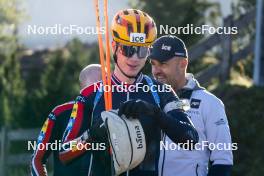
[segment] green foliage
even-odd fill
[[[17,34],[16,36],[17,29],[17,25],[21,19],[22,11],[18,10],[16,5],[18,1],[14,0],[0,0],[0,64],[1,62],[0,69],[0,126],[4,125],[11,126],[15,118],[19,115],[21,111],[21,107],[25,94],[24,86],[24,82],[21,78],[20,73],[20,66],[17,55],[18,46],[17,41]]]
[[[234,35],[232,47],[234,53],[242,49],[247,46],[252,42],[255,40],[256,30],[256,25],[255,21],[250,22],[252,23],[247,24],[247,27],[243,29],[239,29],[239,34],[235,36]],[[237,19],[246,13],[247,13],[253,9],[254,9],[256,5],[256,1],[254,0],[240,0],[242,1],[238,1],[232,5],[232,10],[234,18],[235,19]],[[234,69],[240,73],[241,75],[246,76],[250,78],[253,74],[253,66],[254,56],[255,55],[251,54],[245,57],[247,58],[240,61],[235,65]]]
[[[251,68],[254,68],[254,64],[253,61],[254,63],[253,57],[254,56],[250,55],[248,56],[247,57],[247,58],[240,61],[235,64],[237,65],[234,65],[234,70],[238,72],[240,75],[245,77],[252,78],[253,74],[253,69]]]
[[[264,121],[263,108],[263,101],[264,97],[263,88],[259,87],[253,87],[249,88],[238,86],[225,85],[224,87],[218,88],[215,92],[223,101],[226,107],[227,115],[229,119],[229,124],[231,129],[232,141],[238,143],[238,150],[234,152],[234,166],[232,176],[241,176],[239,175],[255,176],[264,175],[264,168],[261,166],[264,161],[264,151],[262,147],[261,147],[264,142],[263,119]]]
[[[234,3],[233,4],[232,10],[233,10],[234,15],[240,15],[248,11],[252,10],[252,8],[256,6],[256,0],[241,0],[239,1],[238,1]]]
[[[79,81],[79,74],[82,69],[87,65],[93,63],[98,63],[99,61],[98,57],[96,52],[98,49],[97,45],[91,46],[88,50],[79,40],[75,39],[69,43],[68,43],[66,47],[47,54],[45,59],[46,65],[43,72],[40,76],[40,80],[39,87],[32,91],[28,91],[24,106],[22,115],[17,119],[17,126],[21,126],[29,128],[32,127],[37,127],[41,126],[44,120],[52,109],[56,106],[72,100],[78,95],[80,90]],[[32,80],[28,80],[27,83],[30,84]]]
[[[16,51],[17,47],[17,27],[19,22],[23,19],[24,15],[23,11],[20,9],[18,9],[18,1],[16,0],[0,0],[0,53],[5,55],[9,55]]]
[[[21,111],[21,105],[23,104],[23,100],[25,95],[24,85],[24,81],[21,79],[20,72],[20,66],[17,58],[15,54],[12,55],[3,57],[3,63],[1,64],[0,71],[0,100],[1,98],[0,105],[0,118],[1,124],[5,124],[9,126],[11,125],[11,122],[15,120],[19,115]]]

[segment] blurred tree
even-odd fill
[[[49,56],[47,66],[42,77],[41,82],[41,88],[42,93],[50,106],[50,102],[54,105],[57,105],[66,101],[72,100],[78,93],[80,89],[78,82],[78,77],[80,72],[83,67],[89,64],[89,58],[90,52],[86,51],[81,42],[77,40],[74,40],[68,44],[65,49],[61,49]]]
[[[18,5],[20,5],[17,0],[0,0],[0,53],[5,55],[9,55],[13,53],[17,50],[17,28],[19,23],[24,19],[25,15],[22,8],[21,10]]]
[[[18,9],[18,5],[16,0],[0,0],[0,64],[1,62],[0,69],[0,126],[3,125],[12,126],[12,122],[20,115],[21,110],[21,106],[25,95],[24,82],[21,78],[20,73],[20,66],[19,61],[17,55],[18,50],[17,33],[17,26],[23,16],[23,12]]]
[[[256,6],[256,0],[241,0],[239,1],[233,1],[232,6],[232,10],[234,15],[237,16],[241,15],[242,14],[251,10]]]
[[[231,131],[232,139],[233,143],[238,143],[238,150],[233,151],[234,157],[234,166],[232,170],[232,176],[239,176],[243,175],[250,176],[260,176],[264,175],[264,168],[261,166],[264,161],[264,151],[262,147],[264,140],[264,132],[262,123],[264,119],[263,110],[263,98],[264,100],[263,88],[259,87],[254,87],[246,88],[248,87],[226,84],[219,87],[214,91],[223,101],[225,105]]]
[[[79,73],[86,65],[99,62],[97,51],[98,49],[96,45],[92,46],[86,46],[79,41],[78,39],[74,39],[65,46],[65,48],[59,49],[54,52],[47,54],[45,61],[46,61],[46,65],[40,79],[40,87],[32,92],[28,92],[26,102],[21,117],[17,121],[17,126],[30,127],[38,127],[41,125],[48,114],[54,107],[60,104],[73,100],[78,95],[80,90],[79,81]]]
[[[236,37],[234,42],[233,43],[233,48],[234,50],[238,50],[243,48],[247,46],[250,42],[254,41],[256,29],[255,22],[251,22],[253,23],[248,24],[246,28],[242,30],[239,30],[239,33]],[[241,0],[239,1],[234,1],[232,4],[232,10],[234,18],[235,19],[236,19],[249,12],[253,10],[256,6],[256,0]],[[251,78],[253,74],[253,61],[254,55],[253,53],[247,57],[247,59],[238,62],[235,66],[235,70],[239,72],[240,74],[249,78]]]
[[[20,67],[18,59],[15,54],[10,55],[12,56],[5,56],[3,63],[1,64],[0,71],[0,100],[1,98],[0,105],[0,118],[1,124],[4,124],[11,127],[11,123],[20,115],[21,109],[25,95],[24,82],[21,77],[20,74]]]

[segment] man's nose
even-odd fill
[[[137,62],[141,59],[139,57],[138,59],[137,53],[135,53],[130,57],[127,59],[132,60],[136,62]]]

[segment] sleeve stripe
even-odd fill
[[[50,139],[54,125],[54,121],[53,121],[49,119],[48,122],[46,131],[44,131],[44,140],[43,138],[42,143],[45,145],[44,150],[39,150],[37,146],[37,148],[33,155],[32,160],[32,175],[46,175],[46,169],[42,162],[43,162],[43,156],[45,155],[46,149],[46,143],[48,143]]]
[[[78,137],[78,135],[80,131],[80,129],[83,124],[83,119],[85,103],[85,99],[90,95],[94,93],[95,89],[97,88],[96,86],[100,87],[100,82],[98,82],[96,83],[91,85],[81,90],[81,95],[77,97],[75,103],[72,108],[72,112],[67,126],[63,136],[63,145],[64,145]],[[66,162],[80,155],[87,150],[84,150],[86,149],[82,150],[75,151],[69,150],[61,150],[59,156],[60,160],[65,163]]]
[[[32,159],[32,163],[31,161],[32,166],[31,175],[34,176],[40,176],[38,175],[42,172],[44,176],[44,168],[41,167],[42,164],[37,161],[36,160],[36,155],[34,155]]]
[[[78,134],[83,120],[83,115],[84,105],[81,103],[77,103],[77,108],[76,110],[77,114],[73,116],[73,113],[75,112],[72,112],[71,118],[74,118],[74,121],[72,125],[72,129],[68,129],[70,130],[65,138],[65,142],[66,142],[77,137]]]
[[[80,94],[81,92],[81,96],[82,95],[86,97],[90,95],[95,92],[95,90],[99,89],[100,85],[100,80],[99,82],[92,84],[85,88],[81,90]]]
[[[73,108],[74,102],[69,102],[64,104],[63,104],[56,107],[51,111],[56,115],[54,116],[58,116],[62,113]]]

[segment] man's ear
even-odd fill
[[[188,64],[188,58],[183,58],[181,61],[181,68],[187,68]]]
[[[188,66],[189,60],[188,58],[184,59],[186,60],[186,68]]]

